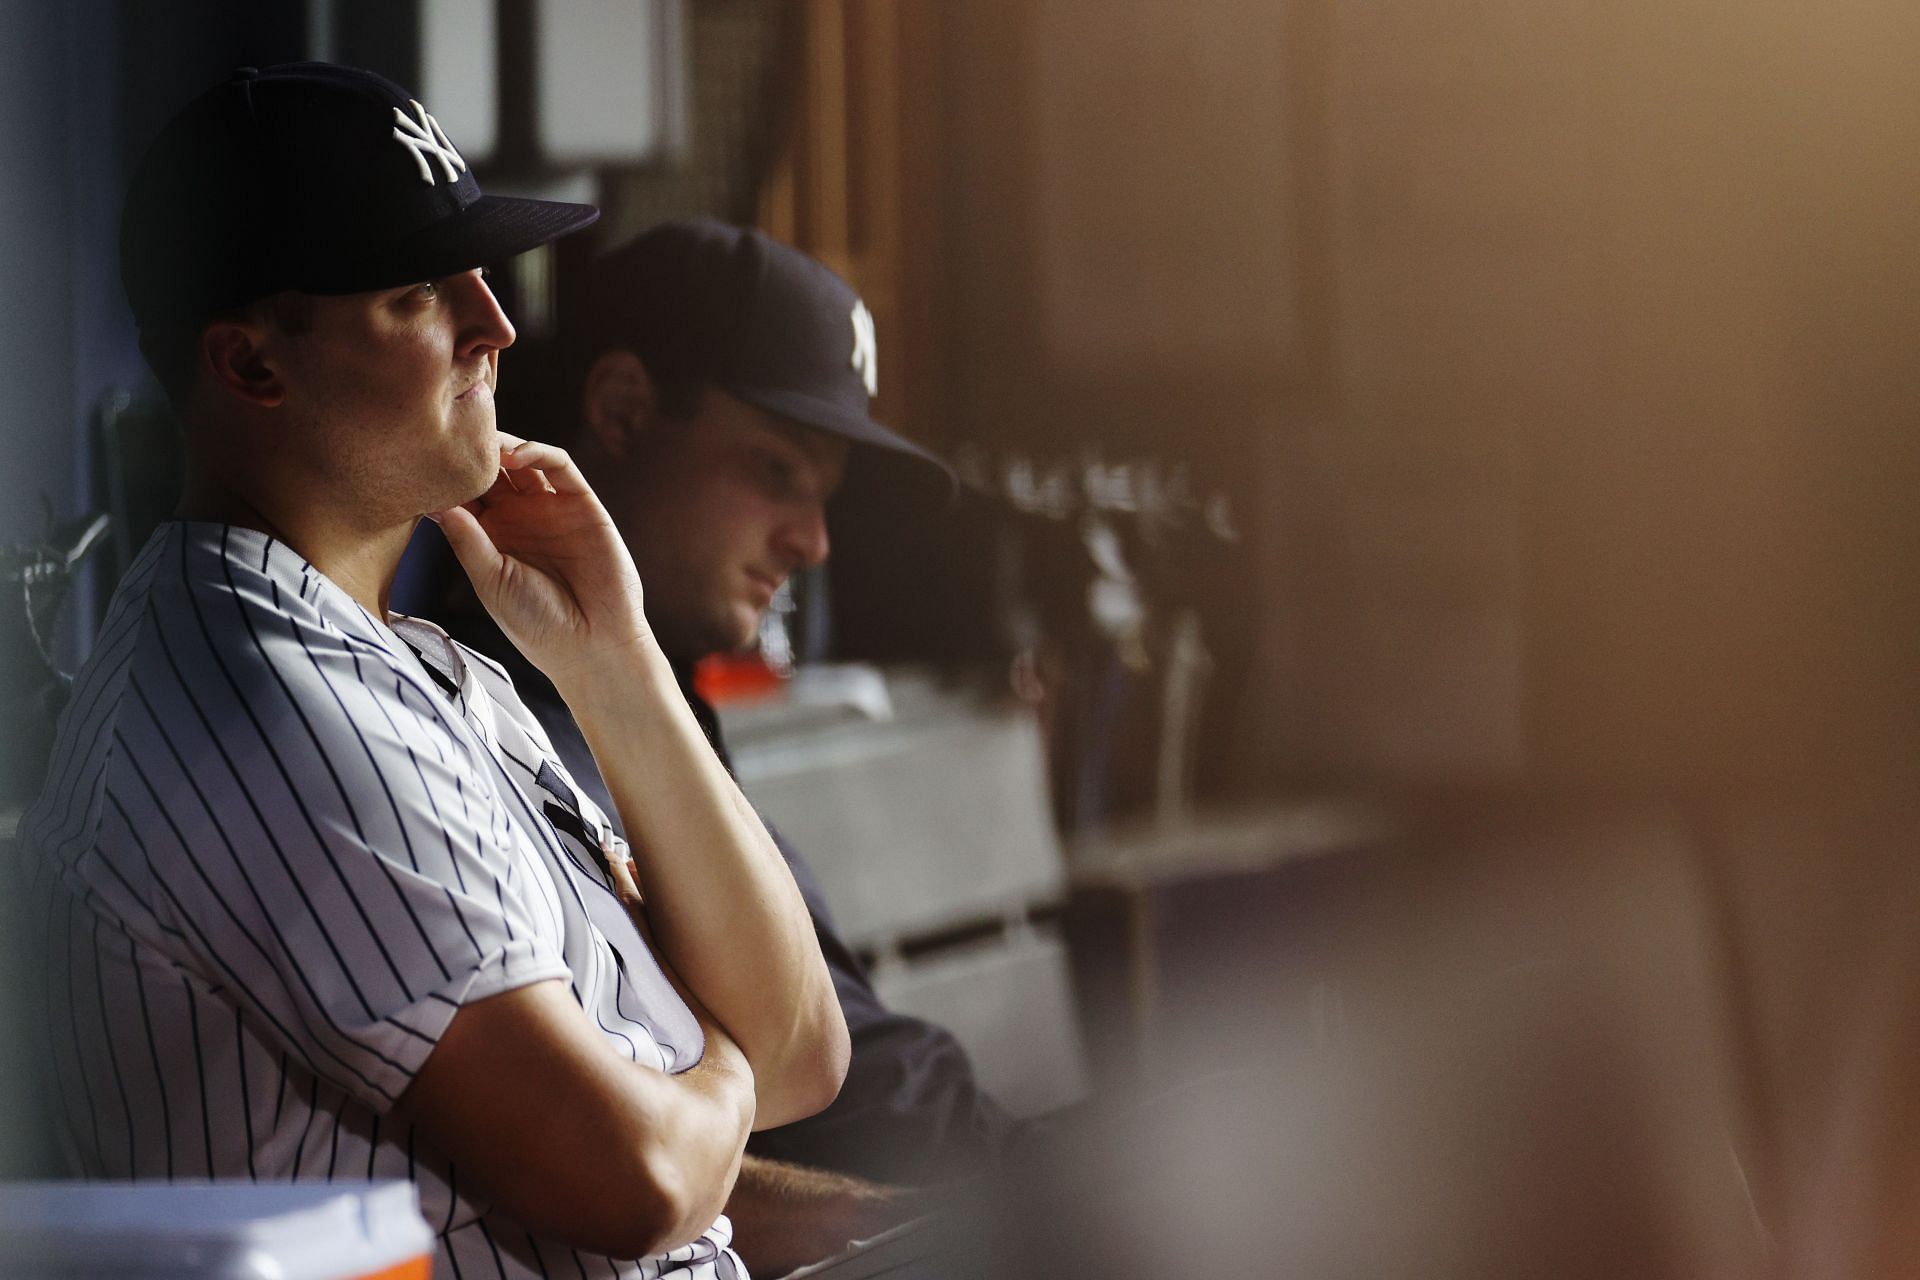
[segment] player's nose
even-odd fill
[[[451,291],[459,325],[457,342],[460,355],[469,356],[509,347],[516,339],[516,331],[480,271],[476,269],[451,278],[443,286]]]
[[[823,504],[809,501],[800,503],[780,527],[779,534],[782,552],[795,568],[811,568],[825,561],[830,551],[830,541]]]

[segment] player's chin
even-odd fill
[[[744,603],[738,603],[729,610],[720,630],[723,643],[720,647],[730,653],[743,654],[758,648],[762,610]]]
[[[490,438],[485,446],[465,450],[449,470],[446,485],[442,486],[440,496],[443,500],[433,509],[442,510],[472,501],[487,493],[500,474],[498,450]]]

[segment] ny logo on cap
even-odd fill
[[[851,368],[861,374],[869,399],[877,395],[877,352],[874,319],[862,301],[856,300],[851,316],[854,340],[850,363]]]
[[[409,99],[418,119],[410,118],[399,108],[393,108],[398,127],[393,130],[393,136],[411,152],[424,182],[434,186],[435,180],[427,160],[429,154],[438,160],[448,182],[456,182],[459,173],[467,170],[467,165],[437,122],[418,101]]]

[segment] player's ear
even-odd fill
[[[648,428],[658,403],[653,382],[642,360],[630,350],[616,348],[601,355],[589,369],[581,397],[584,425],[597,446],[611,458],[621,458],[639,435]]]
[[[250,319],[216,319],[203,330],[197,350],[198,359],[210,373],[216,386],[227,393],[260,407],[273,408],[284,402],[287,393],[268,351],[266,328]]]

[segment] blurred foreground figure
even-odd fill
[[[1315,968],[1326,1015],[1306,1037],[1282,1013],[1285,978],[1254,979],[1275,953],[1272,939],[1241,930],[1213,970],[1164,995],[1181,1066],[1151,1101],[1042,1147],[978,1207],[977,1244],[955,1275],[1502,1277],[1824,1280],[1910,1276],[1920,1239],[1912,1208],[1920,1189],[1920,940],[1920,805],[1888,785],[1835,786],[1816,798],[1752,794],[1682,802],[1495,805],[1488,811],[1429,814],[1351,868],[1352,892],[1326,924],[1337,940]]]
[[[1282,1013],[1284,982],[1258,977],[1275,940],[1244,930],[1190,986],[1166,992],[1168,1036],[1186,1065],[1154,1098],[1044,1151],[1022,1190],[987,1211],[1000,1245],[989,1264],[1008,1275],[1400,1277],[1514,1276],[1734,1280],[1757,1276],[1765,1254],[1735,1148],[1736,1103],[1693,893],[1672,830],[1643,818],[1484,822],[1417,830],[1353,859],[1333,920],[1317,921],[1335,939],[1315,965],[1321,1015],[1308,1035]]]
[[[486,197],[426,108],[379,76],[309,63],[236,74],[171,120],[137,170],[123,220],[123,276],[148,358],[183,419],[190,470],[181,518],[161,525],[120,587],[63,721],[45,789],[23,826],[46,936],[48,1014],[65,1139],[89,1177],[188,1179],[404,1178],[413,1182],[437,1238],[437,1276],[740,1276],[722,1212],[751,1126],[789,1122],[829,1102],[845,1069],[845,1029],[793,878],[686,709],[641,610],[641,586],[611,521],[561,449],[499,435],[492,403],[499,352],[516,338],[479,268],[593,221],[592,208]],[[400,556],[423,513],[440,522],[483,603],[578,710],[633,845],[578,791],[501,669],[386,605]]]
[[[718,719],[692,686],[697,661],[751,647],[775,594],[792,575],[826,560],[828,500],[884,504],[910,519],[948,501],[952,480],[943,464],[869,417],[879,375],[872,318],[852,288],[823,265],[759,232],[696,219],[664,224],[598,259],[585,306],[561,318],[571,371],[539,412],[545,422],[579,421],[572,452],[607,504],[646,583],[646,616],[694,714],[724,759]],[[766,1275],[819,1259],[914,1212],[920,1200],[901,1191],[964,1175],[1002,1151],[1014,1126],[979,1088],[962,1048],[945,1030],[885,1009],[857,957],[839,934],[803,857],[779,842],[805,897],[849,1027],[853,1057],[840,1096],[817,1117],[755,1133],[729,1208],[743,1257]],[[458,585],[443,614],[455,637],[505,664],[575,778],[596,798],[604,794],[594,759],[565,701]]]

